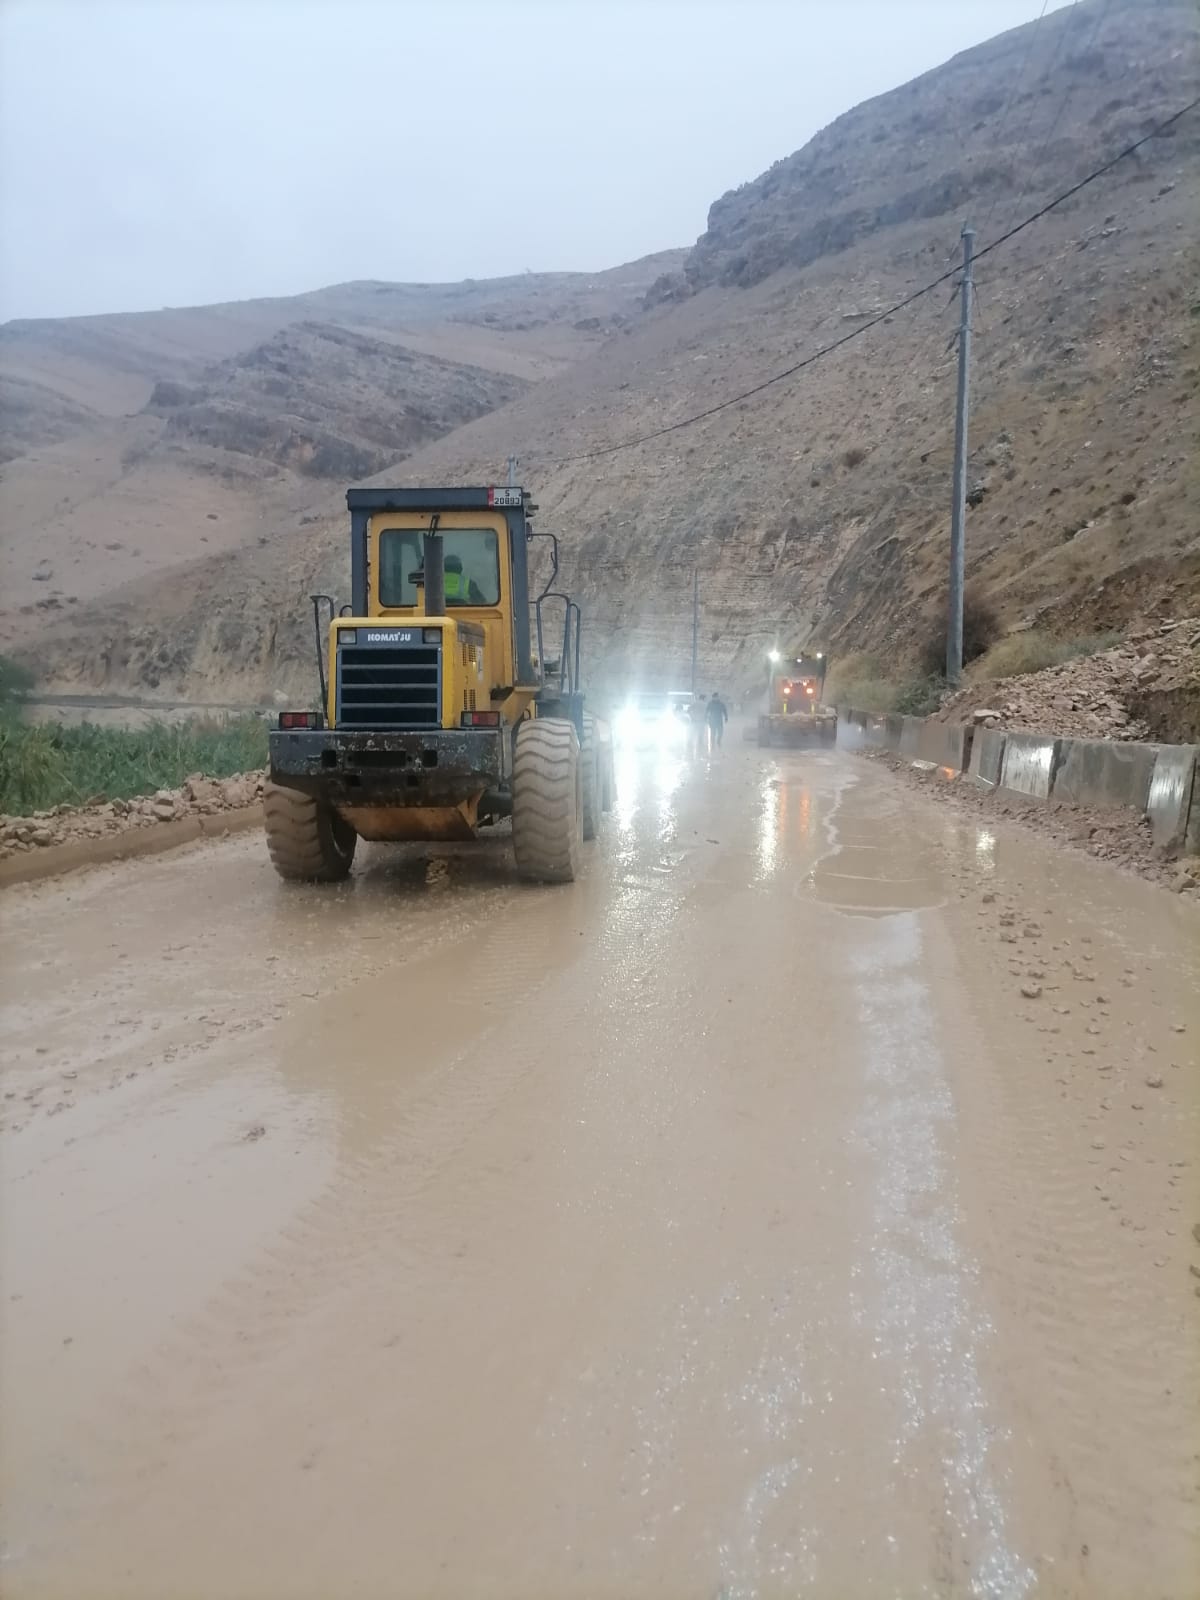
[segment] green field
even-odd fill
[[[125,799],[180,785],[188,775],[198,772],[210,777],[226,777],[265,766],[267,758],[267,725],[260,717],[246,716],[226,721],[200,720],[171,725],[160,723],[136,730],[31,723],[21,719],[18,707],[11,704],[0,713],[0,812],[22,815],[64,804],[78,805],[93,799]]]

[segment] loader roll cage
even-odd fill
[[[517,678],[522,683],[538,682],[532,662],[532,638],[527,546],[533,532],[529,521],[535,508],[528,493],[518,488],[481,487],[444,489],[434,488],[351,488],[346,494],[351,520],[351,589],[350,616],[368,616],[370,561],[369,522],[378,513],[427,511],[432,515],[453,511],[502,512],[508,526],[513,609],[514,654]]]
[[[524,491],[512,491],[521,495],[521,504],[502,505],[509,526],[511,567],[514,596],[513,621],[519,679],[525,683],[538,683],[564,697],[577,695],[581,688],[581,648],[582,614],[579,606],[566,592],[554,588],[559,569],[558,536],[534,531],[529,520],[535,508]],[[339,606],[335,598],[325,593],[310,594],[322,707],[327,702],[326,637],[330,623],[338,616],[367,616],[368,607],[369,565],[368,519],[377,512],[427,510],[433,513],[447,510],[498,509],[490,500],[498,491],[490,489],[422,490],[350,489],[346,496],[351,515],[351,602]],[[536,538],[550,540],[551,570],[540,593],[530,604],[527,547]],[[546,610],[554,611],[559,603],[563,608],[561,647],[557,656],[546,656],[547,633],[553,627]],[[532,653],[536,639],[536,662]]]

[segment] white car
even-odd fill
[[[613,721],[614,739],[623,747],[641,749],[666,749],[677,748],[686,743],[689,729],[688,709],[694,697],[684,690],[663,693],[639,693],[630,696],[617,712]]]

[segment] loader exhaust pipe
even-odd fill
[[[443,539],[438,530],[439,515],[434,513],[423,540],[423,554],[425,613],[428,617],[440,617],[446,615],[444,550]]]

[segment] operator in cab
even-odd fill
[[[473,580],[469,580],[463,569],[463,562],[458,555],[449,555],[445,558],[444,569],[444,593],[447,604],[484,604],[484,598],[482,592]]]

